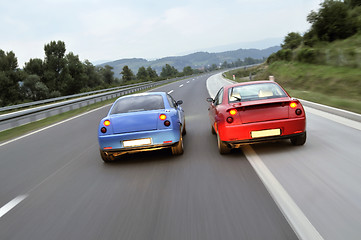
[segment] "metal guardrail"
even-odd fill
[[[71,98],[78,96],[78,98],[73,99],[27,109],[0,115],[0,132],[9,129],[46,118],[52,116],[65,112],[83,107],[92,104],[114,98],[133,93],[154,87],[167,83],[179,80],[184,78],[175,78],[177,79],[172,79],[155,82],[152,82],[144,84],[135,84],[136,86],[132,85],[131,87],[127,86],[109,89],[90,92],[82,94],[79,94],[36,102],[28,105],[29,106],[33,106]],[[20,105],[20,107],[24,107],[25,104],[21,104],[19,105],[14,105],[12,109],[18,109]],[[98,92],[102,92],[103,93],[95,94]],[[109,91],[113,89],[117,90]],[[84,95],[88,96],[82,97]]]
[[[146,82],[134,84],[118,87],[111,88],[82,93],[54,98],[36,101],[20,104],[3,107],[0,108],[0,112],[18,109],[29,107],[31,107],[44,104],[49,103],[61,101],[68,99],[76,98],[95,94],[114,90],[121,89],[129,87],[144,85],[145,85],[152,82],[151,81],[147,81],[149,82]]]

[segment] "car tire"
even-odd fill
[[[186,123],[184,119],[184,124],[182,134],[183,136],[186,135]]]
[[[231,149],[231,148],[228,147],[227,144],[226,144],[222,141],[220,139],[219,134],[217,134],[217,143],[220,155],[221,154],[226,154],[230,153]]]
[[[290,139],[290,140],[292,144],[292,145],[297,146],[304,145],[306,141],[307,135],[306,137],[306,132],[303,133],[303,134],[296,137]]]
[[[183,138],[181,134],[179,142],[174,146],[171,147],[172,154],[175,155],[179,155],[183,154],[184,151],[183,146]]]
[[[212,124],[211,128],[211,132],[214,136],[216,133],[216,132]]]
[[[107,155],[104,151],[100,150],[100,155],[103,161],[107,163],[110,162],[111,162],[115,159],[113,158],[115,157]]]

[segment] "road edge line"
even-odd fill
[[[106,107],[112,104],[108,104],[103,106],[78,115],[72,117],[59,122],[53,124],[43,128],[36,130],[21,136],[15,138],[2,143],[0,143],[0,147],[4,146],[8,144],[16,141],[21,139],[32,135],[48,129],[64,123],[75,119],[81,117],[85,115],[101,109]]]
[[[7,213],[21,202],[26,198],[29,196],[27,195],[20,195],[18,196],[0,208],[0,218],[4,216]]]
[[[242,150],[248,160],[267,189],[273,199],[296,234],[300,239],[305,240],[311,239],[316,240],[323,240],[323,238],[320,234],[315,228],[297,205],[282,186],[250,145],[246,145],[242,147]]]

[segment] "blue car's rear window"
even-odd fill
[[[151,110],[164,109],[164,105],[163,98],[161,95],[144,95],[140,96],[136,96],[128,97],[120,99],[116,102],[114,107],[112,109],[111,114],[127,113],[132,112],[147,111]]]

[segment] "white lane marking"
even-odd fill
[[[309,112],[316,115],[326,118],[333,121],[361,131],[361,123],[356,121],[352,120],[339,116],[325,112],[309,107],[304,106],[306,113]]]
[[[184,86],[182,83],[179,87],[180,87],[180,88]]]
[[[0,219],[3,216],[13,208],[26,198],[29,195],[21,195],[17,197],[12,200],[8,203],[2,207],[0,209]]]
[[[189,81],[186,82],[187,84],[191,82]]]
[[[73,117],[62,121],[51,125],[35,131],[29,133],[13,139],[6,142],[1,143],[0,146],[1,147],[10,143],[21,139],[32,135],[48,129],[64,123],[80,117],[98,110],[109,106],[113,104],[107,104],[107,105],[100,107],[79,115]]]
[[[172,90],[167,93],[170,94],[174,92],[173,90]]]
[[[299,238],[299,239],[306,240],[310,239],[317,240],[323,240],[322,236],[319,233],[311,223],[278,181],[273,175],[267,167],[256,153],[251,146],[247,145],[242,147],[242,149],[246,157],[256,172],[274,200],[291,226]]]

